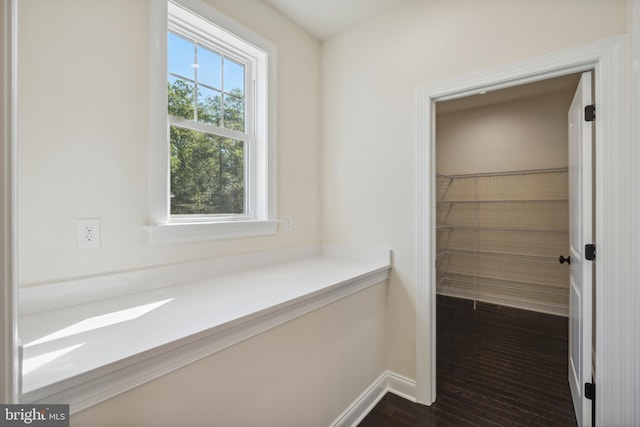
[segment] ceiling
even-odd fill
[[[319,40],[324,41],[351,27],[356,25],[378,14],[411,0],[264,0],[283,13]]]
[[[473,108],[477,108],[511,101],[554,93],[568,91],[575,91],[580,77],[580,73],[573,74],[512,87],[488,92],[484,94],[474,95],[448,101],[437,102],[436,106],[436,110],[438,114],[453,112]]]
[[[408,2],[412,0],[263,0],[287,16],[320,41],[326,40],[377,15]],[[556,78],[472,96],[437,103],[437,113],[444,113],[479,107],[562,91],[575,90],[580,75],[570,75]]]

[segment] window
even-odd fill
[[[246,123],[246,107],[253,104],[253,97],[245,92],[246,80],[252,77],[252,64],[244,58],[232,59],[210,44],[205,45],[180,33],[180,27],[168,33],[168,121],[170,125],[170,213],[173,218],[194,215],[237,215],[246,213],[245,190],[245,164],[247,160],[246,146],[255,143],[252,123]]]
[[[152,112],[151,215],[153,224],[150,228],[153,241],[159,243],[183,242],[271,234],[275,233],[277,226],[275,211],[275,50],[273,45],[201,2],[192,0],[175,0],[167,3],[166,14],[165,24],[161,31],[157,24],[151,39],[158,41],[151,60],[152,87],[151,100]]]

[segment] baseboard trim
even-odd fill
[[[415,381],[389,371],[385,371],[331,424],[331,427],[353,427],[358,425],[388,391],[416,403],[416,383]]]
[[[568,317],[568,306],[542,302],[504,296],[500,296],[481,292],[469,292],[459,289],[450,289],[443,291],[439,291],[438,295],[474,300],[521,309],[566,317]]]

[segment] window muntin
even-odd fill
[[[245,114],[246,108],[245,88],[247,76],[246,69],[251,65],[228,57],[223,53],[169,30],[168,35],[168,77],[169,91],[174,93],[169,93],[169,114],[196,121],[242,132],[246,132]],[[192,104],[192,108],[173,108],[176,101],[183,107]],[[176,95],[180,96],[184,99],[175,99]]]

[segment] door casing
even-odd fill
[[[628,133],[627,88],[627,69],[626,36],[617,36],[596,42],[437,83],[420,86],[417,91],[417,232],[416,353],[416,401],[430,406],[436,399],[436,352],[435,261],[435,141],[435,103],[477,94],[483,91],[496,90],[589,70],[594,70],[595,99],[598,111],[606,112],[598,115],[595,135],[595,225],[596,245],[601,247],[628,240],[623,231],[606,222],[613,218],[631,223],[630,212],[621,212],[617,203],[610,204],[603,192],[604,188],[615,194],[610,197],[620,197],[619,191],[629,188],[627,180],[632,168],[623,166]],[[610,365],[602,340],[597,338],[603,334],[603,313],[607,312],[601,285],[596,290],[595,310],[598,315],[595,320],[596,385],[603,374],[618,367]],[[618,277],[625,283],[624,257],[606,257],[599,261],[595,283],[602,283],[605,276],[611,281]],[[602,415],[601,407],[616,404],[600,397],[596,402],[596,413]],[[615,328],[615,324],[608,323],[607,330]]]

